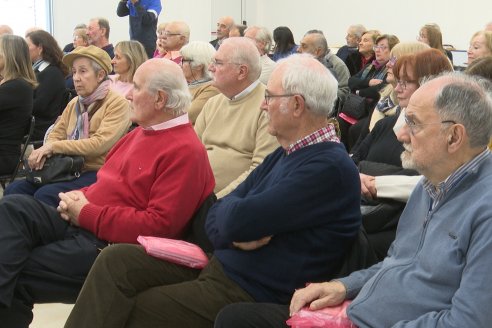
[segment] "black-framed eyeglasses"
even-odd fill
[[[419,81],[409,80],[408,81],[402,80],[396,80],[396,84],[397,86],[400,85],[400,88],[401,86],[402,90],[406,90],[408,82],[409,83],[413,83],[417,84],[418,82]]]
[[[404,119],[405,123],[408,127],[412,136],[413,136],[417,133],[422,130],[423,127],[428,125],[443,124],[456,124],[456,121],[452,120],[444,120],[439,122],[425,123],[416,123],[410,118],[406,115],[404,115]]]
[[[302,95],[298,94],[285,94],[275,95],[269,94],[266,90],[264,96],[266,106],[267,105],[269,105],[270,98],[275,98],[290,97],[298,95],[302,97],[303,97]]]
[[[182,58],[180,63],[181,67],[183,66],[185,62],[189,62],[187,63],[193,62],[193,59],[188,59]]]

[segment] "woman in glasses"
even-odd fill
[[[192,95],[192,102],[188,112],[189,118],[193,125],[208,99],[218,94],[219,90],[211,85],[211,77],[208,68],[213,59],[216,49],[208,42],[195,41],[186,45],[181,49],[182,59],[181,66],[186,79],[188,83],[190,92]]]

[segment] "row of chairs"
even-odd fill
[[[20,144],[21,149],[21,153],[19,159],[16,166],[14,170],[11,174],[5,175],[0,175],[0,184],[4,190],[7,184],[13,182],[16,177],[19,173],[21,167],[22,167],[25,154],[28,147],[31,143],[32,136],[34,131],[35,123],[35,117],[31,116],[29,125],[27,133],[25,135],[21,145]]]

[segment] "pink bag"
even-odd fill
[[[345,301],[340,305],[332,307],[328,307],[315,311],[309,310],[308,306],[300,310],[285,322],[293,328],[357,328],[350,320],[347,316],[346,310],[351,301]]]
[[[206,266],[208,262],[208,258],[201,248],[194,244],[179,240],[164,238],[143,236],[139,236],[137,240],[145,249],[148,255],[174,263],[186,266],[192,268],[201,269]]]

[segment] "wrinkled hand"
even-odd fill
[[[59,193],[60,201],[59,205],[57,209],[63,219],[68,222],[75,226],[79,226],[78,218],[81,211],[84,206],[89,203],[89,202],[85,196],[82,192],[77,190],[78,191],[72,191],[65,193]]]
[[[340,281],[332,281],[331,282],[317,283],[313,283],[302,289],[296,290],[291,301],[289,310],[291,316],[296,313],[309,303],[310,310],[318,310],[330,306],[335,306],[340,304],[345,300],[346,294],[346,288]]]
[[[50,144],[46,144],[41,147],[32,151],[28,159],[28,164],[31,170],[38,170],[42,169],[47,158],[51,157],[53,153],[53,150],[51,145]]]
[[[368,86],[375,86],[380,84],[384,81],[380,79],[371,79],[368,84],[370,85]]]
[[[371,176],[360,173],[361,187],[361,193],[366,199],[371,200],[376,199],[377,197],[377,191],[376,187],[375,178],[374,176]]]
[[[245,251],[248,251],[255,250],[264,246],[268,244],[273,236],[267,236],[255,241],[245,242],[232,242],[235,247]]]

